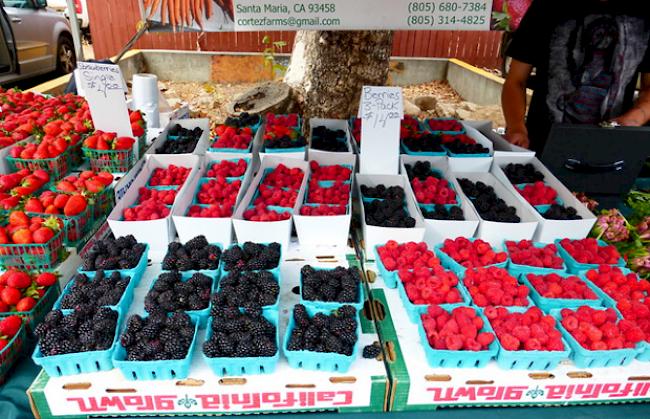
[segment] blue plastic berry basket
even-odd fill
[[[460,351],[434,349],[430,346],[421,318],[422,314],[426,313],[428,306],[419,306],[417,320],[418,328],[421,344],[424,349],[428,364],[434,368],[483,368],[498,354],[498,346],[496,336],[493,342],[489,345],[487,350],[480,351],[458,350]],[[487,321],[476,308],[472,307],[479,315],[483,320],[484,326],[479,333],[484,332],[494,332],[488,329],[489,325]],[[453,308],[464,306],[461,304],[454,307],[445,305],[439,306],[448,312],[452,312]]]
[[[131,277],[117,305],[105,306],[123,313],[127,313],[133,300],[134,295],[134,291],[137,285]],[[53,307],[54,310],[60,309],[65,313],[73,312],[73,309],[62,309],[61,307],[64,297],[69,293],[76,279],[73,277],[68,283],[55,303]],[[95,281],[96,276],[88,277],[90,282]],[[129,276],[120,272],[122,278]],[[92,301],[88,301],[87,304],[92,304]]]
[[[357,324],[357,328],[356,332],[357,338],[352,354],[349,356],[343,354],[335,353],[314,352],[305,350],[295,351],[288,350],[288,343],[295,325],[293,314],[290,315],[289,321],[284,338],[283,349],[284,354],[289,364],[292,368],[299,369],[346,373],[354,361],[358,356],[359,349],[360,329],[360,321],[358,311],[357,312],[356,320]],[[307,312],[310,317],[318,313],[331,314],[332,310],[321,310],[310,307],[306,307]]]
[[[393,289],[397,288],[398,283],[397,270],[392,271],[388,271],[385,267],[378,252],[378,248],[384,245],[376,245],[373,249],[375,256],[375,262],[379,271],[380,276],[383,278],[385,284],[388,288]]]
[[[637,344],[638,352],[636,359],[640,361],[646,362],[650,361],[650,343],[646,337],[646,341],[642,341]],[[621,319],[625,318],[620,311],[617,306],[611,308],[613,308]]]
[[[617,301],[597,285],[588,279],[586,275],[588,271],[582,272],[579,275],[588,285],[596,294],[600,298],[601,298],[605,307],[611,307],[616,309]],[[633,273],[630,269],[624,268],[619,268],[623,275],[627,275]],[[643,280],[635,274],[637,281]]]
[[[551,204],[537,205],[535,205],[528,203],[535,208],[538,213],[543,214],[547,212],[551,207]],[[514,185],[515,189],[520,193],[525,187],[529,185],[534,185],[531,183],[521,183],[523,184],[518,184]],[[564,202],[558,195],[555,200],[555,204],[560,205],[564,205]],[[547,186],[551,186],[546,183],[543,183]]]
[[[329,302],[314,300],[306,300],[303,296],[303,276],[301,271],[300,278],[300,304],[320,310],[329,310],[331,311],[336,309],[342,305],[349,305],[353,306],[358,310],[362,310],[365,302],[365,296],[363,286],[360,280],[357,286],[357,301],[353,303],[345,302]],[[312,267],[317,271],[332,271],[336,268],[324,268]]]
[[[555,273],[564,278],[576,276],[582,280],[596,295],[596,299],[579,299],[557,298],[551,298],[543,297],[530,282],[527,277],[529,274],[538,275],[549,275],[547,274],[539,274],[535,272],[523,272],[519,277],[520,282],[527,286],[530,291],[530,297],[537,306],[545,312],[547,313],[552,310],[565,308],[576,309],[581,306],[587,306],[595,308],[599,308],[603,307],[603,301],[599,294],[599,290],[582,275],[578,275],[566,273]]]
[[[442,134],[453,135],[464,134],[466,131],[464,127],[459,131],[447,131],[433,130],[430,125],[430,121],[434,120],[435,121],[457,120],[454,118],[428,118],[423,121],[423,128],[427,131],[434,134]]]
[[[579,263],[565,250],[561,244],[561,240],[559,239],[555,241],[559,254],[564,260],[569,272],[576,274],[585,271],[593,269],[598,269],[599,265],[600,264]],[[626,265],[625,260],[621,257],[616,265],[611,266],[625,267]],[[609,245],[602,240],[598,240],[599,247],[604,247]]]
[[[242,157],[231,158],[227,158],[214,160],[209,161],[205,166],[205,170],[203,178],[214,179],[213,177],[206,176],[208,171],[210,170],[213,165],[218,164],[224,161],[234,162],[236,165],[240,160],[244,160],[246,162],[247,170],[250,166],[251,162],[251,158],[242,156]],[[241,176],[237,177],[226,177],[226,179],[239,179],[243,180],[245,173]]]
[[[276,342],[277,350],[275,356],[265,357],[217,357],[213,358],[207,357],[203,351],[201,351],[205,362],[216,375],[221,376],[237,376],[246,375],[269,374],[275,372],[280,355],[279,322],[279,313],[274,310],[263,310],[263,316],[276,327]],[[212,318],[210,318],[207,327],[206,342],[212,337]]]
[[[194,335],[185,359],[175,360],[145,361],[127,361],[126,349],[118,342],[114,352],[112,360],[115,367],[119,369],[125,378],[130,381],[153,380],[162,380],[183,379],[188,377],[191,364],[191,360],[197,341],[197,337],[199,329],[199,322],[197,318],[190,316],[195,326]],[[142,315],[143,319],[148,317],[148,315]]]
[[[140,282],[147,267],[148,263],[149,245],[145,243],[145,248],[142,254],[138,263],[134,268],[130,269],[106,270],[104,272],[106,276],[110,276],[113,272],[118,271],[123,275],[127,275],[131,277],[131,281],[136,285],[133,286],[137,287]],[[96,271],[83,271],[81,265],[76,272],[87,275],[90,278],[94,278]]]
[[[32,355],[32,359],[37,365],[41,366],[50,377],[57,377],[112,370],[114,366],[112,357],[116,349],[119,345],[119,333],[122,321],[123,314],[118,310],[113,310],[118,312],[117,324],[115,329],[113,342],[110,348],[102,351],[92,351],[49,356],[44,356],[41,352],[39,344]]]
[[[503,249],[508,256],[508,263],[507,268],[510,273],[514,276],[518,276],[524,273],[534,273],[540,275],[544,275],[552,273],[562,274],[567,272],[567,267],[563,261],[562,269],[537,267],[525,265],[517,264],[512,261],[510,254],[506,245],[507,239],[503,244]],[[544,248],[550,244],[547,244],[534,242],[532,243],[533,247],[540,249]],[[560,256],[558,251],[558,256]]]
[[[215,291],[219,280],[220,270],[214,271],[190,271],[180,272],[182,282],[186,282],[196,273],[200,273],[209,277],[212,279],[212,283],[210,291],[211,296]],[[209,300],[206,308],[201,310],[190,310],[184,311],[193,318],[198,321],[198,325],[201,329],[205,327],[210,315],[211,303]],[[156,278],[150,285],[147,293],[152,290],[159,278]]]
[[[263,152],[266,153],[274,154],[293,153],[305,152],[306,150],[306,146],[295,147],[285,148],[275,148],[267,147],[264,144],[264,148]]]
[[[496,340],[499,349],[496,358],[497,363],[501,369],[516,370],[551,370],[557,367],[562,360],[569,359],[572,351],[570,346],[565,339],[561,339],[565,350],[561,351],[545,351],[535,350],[529,351],[525,350],[511,351],[504,349],[497,335]],[[496,335],[488,319],[482,314],[481,314],[484,319],[486,329]],[[511,312],[524,312],[520,310],[508,310]]]
[[[441,262],[444,267],[453,271],[460,277],[463,276],[467,268],[463,266],[457,262],[450,256],[443,251],[444,243],[440,243],[434,247],[434,252]],[[484,268],[491,267],[507,268],[509,262],[509,258],[505,261],[500,263],[484,266]],[[496,253],[501,253],[502,251],[493,247],[492,246],[492,250]],[[468,239],[471,243],[479,239],[473,238]]]
[[[284,250],[281,244],[280,246],[280,258],[276,267],[269,269],[263,269],[269,271],[273,273],[278,279],[280,275],[280,265],[284,259]],[[221,266],[222,276],[227,275],[230,271],[226,269],[226,267],[222,258]],[[237,246],[242,247],[244,243],[233,243],[229,248],[224,250],[224,252]],[[267,246],[271,243],[266,242],[264,243],[256,243]]]
[[[397,286],[399,295],[410,319],[414,323],[418,323],[421,315],[425,312],[429,304],[418,305],[413,303],[408,296],[403,283],[397,274]],[[446,310],[453,310],[453,308],[461,306],[469,306],[471,303],[471,298],[462,283],[460,278],[456,286],[463,301],[456,303],[452,303],[438,304]]]
[[[401,147],[404,154],[408,155],[417,156],[431,156],[442,157],[447,156],[447,152],[445,148],[443,146],[442,151],[437,152],[431,151],[412,151],[402,140],[401,145]]]
[[[575,339],[564,327],[561,323],[561,315],[560,310],[552,310],[551,314],[556,318],[558,327],[564,338],[568,343],[572,350],[572,354],[571,358],[578,368],[589,368],[612,367],[625,366],[630,364],[639,353],[639,348],[629,349],[605,350],[588,350],[578,343]]]
[[[279,303],[281,291],[278,295],[274,304],[269,306],[261,306],[265,310],[279,311]],[[278,270],[267,270],[271,273],[279,286],[281,283],[280,276],[280,272],[278,268]],[[221,282],[221,280],[216,288],[216,294],[221,290]],[[230,273],[224,272],[223,279]],[[237,307],[242,309],[245,307]],[[259,270],[254,272],[260,272]]]

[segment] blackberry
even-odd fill
[[[450,141],[446,140],[445,145],[449,152],[455,154],[489,154],[490,150],[482,145],[478,143],[470,143],[466,142],[467,135],[461,134],[464,138],[454,138]]]
[[[361,191],[363,196],[367,198],[394,200],[403,201],[405,197],[405,193],[403,188],[399,186],[391,186],[387,188],[385,185],[381,184],[375,187],[369,187],[365,185],[361,185]]]
[[[442,136],[430,133],[416,133],[406,138],[402,139],[402,143],[412,152],[427,152],[444,153],[445,151],[442,146]]]
[[[265,148],[275,149],[279,149],[298,148],[303,147],[307,145],[306,139],[301,135],[296,138],[292,138],[288,135],[283,135],[285,136],[266,139],[265,138],[264,145]]]
[[[453,206],[448,209],[443,205],[435,205],[434,210],[430,211],[422,210],[423,217],[426,219],[444,220],[451,221],[464,221],[465,219],[463,211],[460,206]]]
[[[272,273],[268,271],[242,272],[235,271],[230,273],[220,281],[219,290],[213,297],[212,301],[214,306],[218,305],[230,307],[246,307],[252,305],[256,308],[273,305],[278,301],[280,288],[278,282]]]
[[[332,270],[314,270],[310,265],[306,265],[301,269],[302,283],[302,293],[303,299],[310,301],[340,302],[343,303],[355,303],[360,302],[359,290],[360,278],[358,271],[353,268],[338,267]]]
[[[99,308],[87,306],[80,306],[78,310],[64,316],[60,310],[54,310],[46,315],[46,320],[35,329],[35,333],[38,338],[41,352],[45,356],[50,356],[63,354],[105,350],[110,348],[116,333],[118,315],[116,311],[106,308]],[[102,325],[102,329],[97,329],[98,322]]]
[[[249,114],[246,112],[242,112],[236,117],[228,117],[225,121],[225,125],[232,126],[238,128],[253,126],[257,125],[261,120],[260,115],[256,114]]]
[[[264,317],[250,314],[246,309],[242,312],[237,311],[234,317],[227,313],[226,315],[212,316],[212,333],[210,337],[204,344],[203,349],[206,356],[211,357],[267,357],[275,355],[278,350],[276,336],[278,332],[275,326]],[[217,323],[219,328],[215,329]]]
[[[508,206],[503,199],[499,198],[496,194],[493,187],[479,181],[475,183],[468,179],[458,179],[461,187],[465,193],[472,201],[477,211],[483,220],[490,221],[508,223],[518,223],[522,221],[517,214],[515,207]]]
[[[405,207],[404,200],[386,199],[369,202],[364,202],[365,221],[369,225],[394,228],[414,228],[416,223],[415,219],[411,217]]]
[[[116,238],[109,237],[102,239],[96,241],[88,252],[82,255],[82,269],[85,271],[94,271],[100,269],[106,270],[123,269],[132,269],[136,267],[147,246],[142,243],[138,243],[132,235]]]
[[[579,220],[583,218],[578,214],[576,209],[572,207],[566,207],[562,205],[552,204],[549,209],[545,212],[541,214],[545,219],[554,220]]]
[[[168,249],[163,261],[163,270],[178,270],[182,271],[197,270],[218,270],[221,258],[221,249],[217,246],[209,244],[205,236],[197,236],[189,241],[184,245],[177,242],[173,242],[168,245]]]
[[[535,168],[535,166],[529,163],[527,164],[514,164],[510,163],[503,170],[510,182],[514,184],[533,183],[544,180],[544,175]]]
[[[174,136],[179,138],[174,139],[170,138],[166,139],[162,146],[156,149],[156,154],[183,154],[192,153],[195,149],[203,133],[202,129],[198,127],[192,130],[186,129],[177,124],[168,131],[168,136]]]
[[[157,315],[151,315],[143,320],[140,316],[133,316],[129,318],[127,329],[120,338],[121,345],[126,349],[126,359],[142,361],[162,360],[183,359],[187,357],[195,329],[189,316],[184,313],[175,313],[169,317]]]
[[[332,152],[349,152],[347,144],[345,131],[341,130],[331,130],[324,126],[317,126],[312,129],[311,148],[321,150]]]
[[[287,346],[290,351],[306,350],[315,352],[338,353],[348,355],[352,354],[357,341],[357,333],[356,308],[347,305],[329,314],[317,313],[311,318],[307,315],[305,307],[299,304],[294,307],[294,317],[295,325],[291,333]]]
[[[72,284],[62,299],[61,308],[66,309],[73,309],[82,304],[88,304],[98,306],[113,306],[118,304],[130,282],[130,277],[126,276],[123,277],[119,272],[112,272],[109,278],[105,277],[103,270],[98,270],[92,279],[84,274],[78,274],[73,277]]]
[[[405,167],[409,180],[420,179],[418,180],[424,181],[430,177],[434,177],[440,180],[442,177],[440,173],[432,169],[431,162],[427,161],[416,161],[413,165],[409,164],[405,164]]]
[[[164,312],[176,312],[202,310],[207,308],[209,304],[211,288],[214,279],[198,272],[184,282],[182,275],[177,271],[171,271],[160,275],[150,290],[145,298],[145,310],[150,313],[160,310]]]

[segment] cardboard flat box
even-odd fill
[[[291,368],[282,353],[275,372],[269,374],[221,377],[214,374],[206,364],[201,353],[205,330],[201,330],[192,358],[192,364],[188,379],[153,381],[126,381],[118,369],[104,372],[56,378],[50,378],[42,371],[27,391],[35,417],[62,417],[68,419],[80,419],[90,417],[103,417],[149,415],[157,416],[222,415],[285,412],[311,412],[327,410],[344,413],[361,412],[380,412],[384,410],[389,392],[389,383],[383,359],[363,359],[360,354],[346,373],[302,370]],[[329,257],[326,261],[313,254],[301,261],[283,263],[281,270],[280,320],[279,331],[282,343],[292,306],[298,303],[300,297],[291,290],[300,284],[300,269],[306,264],[326,268],[345,266],[360,267],[354,256]],[[151,283],[160,271],[160,263],[154,263],[145,273],[135,295],[129,314],[143,313],[143,300]],[[361,311],[361,337],[358,343],[360,349],[379,340],[372,320],[367,312]]]
[[[275,222],[257,222],[245,220],[243,216],[244,211],[251,205],[258,188],[264,177],[267,170],[275,169],[278,165],[283,164],[290,168],[300,168],[304,174],[303,178],[293,210],[293,215],[297,212],[304,196],[306,186],[310,172],[309,165],[306,161],[275,156],[268,156],[262,160],[260,168],[247,191],[237,207],[233,216],[233,222],[238,242],[242,243],[248,241],[260,243],[273,242],[278,242],[285,248],[289,245],[292,229],[293,221],[291,216],[289,219]]]
[[[488,185],[493,187],[497,196],[505,201],[507,205],[515,207],[522,222],[516,223],[507,223],[488,221],[481,218],[480,213],[476,211],[480,221],[476,237],[488,242],[495,247],[502,246],[504,240],[532,240],[538,225],[538,221],[529,207],[523,204],[520,200],[516,198],[512,192],[490,173],[467,173],[455,172],[451,174],[458,180],[466,178],[474,182],[480,181]],[[471,202],[469,198],[463,193],[460,187],[458,192],[462,197],[462,199]]]
[[[518,199],[522,205],[526,206],[537,220],[539,224],[534,237],[535,242],[551,243],[557,239],[567,238],[572,239],[582,239],[588,236],[597,219],[595,215],[582,204],[535,156],[514,156],[496,157],[491,173]],[[520,164],[531,164],[544,175],[544,182],[556,190],[564,205],[575,208],[582,220],[547,220],[528,203],[523,196],[519,193],[508,179],[503,170],[509,163]]]
[[[352,193],[354,189],[353,181],[356,164],[356,156],[351,153],[316,153],[310,159],[310,161],[317,161],[321,166],[342,165],[352,167],[350,190],[350,194],[348,202],[348,211],[346,215],[330,216],[306,216],[300,215],[300,209],[305,203],[301,204],[298,210],[293,217],[298,238],[301,246],[316,247],[328,246],[345,247],[348,243],[352,213]],[[306,203],[307,197],[307,191],[303,199]]]
[[[462,122],[466,130],[466,134],[477,142],[490,150],[490,157],[449,157],[449,170],[457,172],[488,172],[492,164],[494,151],[492,142],[477,130],[468,124]]]
[[[373,262],[364,265],[371,290],[372,306],[382,316],[376,316],[377,329],[384,347],[389,348],[391,361],[387,363],[391,384],[390,411],[430,411],[444,407],[552,406],[560,406],[584,404],[603,404],[646,401],[650,398],[650,363],[635,361],[625,367],[615,367],[580,369],[570,360],[561,361],[559,367],[549,371],[509,370],[501,369],[493,359],[485,368],[433,368],[427,361],[416,323],[411,322],[396,289],[387,289]]]
[[[413,195],[408,185],[408,178],[404,175],[376,175],[356,174],[356,190],[359,202],[362,200],[362,195],[360,189],[362,185],[373,187],[383,183],[386,187],[395,186],[399,186],[405,189],[405,204],[408,211],[409,215],[415,219],[416,223],[414,228],[392,228],[367,225],[365,220],[365,209],[362,202],[359,203],[361,210],[361,221],[364,245],[362,246],[365,250],[366,254],[372,255],[374,246],[385,244],[388,240],[394,240],[400,243],[409,242],[419,242],[423,241],[425,232],[425,225],[417,206]]]
[[[241,159],[247,160],[248,164],[246,172],[243,177],[240,189],[235,202],[234,211],[249,187],[253,174],[253,167],[251,158],[236,157],[236,155],[227,153],[210,153],[203,158],[199,171],[182,195],[178,197],[172,216],[175,228],[182,244],[199,235],[204,235],[209,243],[220,243],[226,248],[233,242],[233,232],[232,217],[216,218],[208,218],[190,217],[185,214],[193,204],[194,199],[199,190],[199,182],[213,164],[226,160],[237,161]]]
[[[175,155],[204,155],[208,148],[211,140],[210,135],[210,121],[206,117],[201,119],[184,119],[172,120],[154,141],[145,154],[161,154],[155,151],[162,146],[169,139],[167,139],[170,128],[171,129],[177,124],[186,129],[192,130],[198,127],[203,130],[202,134],[195,148],[192,153],[174,154]]]
[[[125,180],[125,184],[115,191],[122,194],[108,217],[108,223],[116,237],[132,234],[140,242],[148,243],[152,251],[164,251],[168,243],[175,239],[175,231],[172,219],[172,214],[180,198],[189,187],[199,169],[200,157],[195,155],[147,155],[138,168],[130,179]],[[173,164],[180,167],[189,167],[191,170],[184,184],[178,190],[175,202],[167,217],[155,220],[145,221],[124,221],[122,215],[125,208],[136,205],[139,195],[139,188],[145,186],[156,168],[166,168]]]
[[[428,219],[423,216],[422,208],[418,205],[418,210],[422,216],[423,221],[425,225],[425,233],[424,240],[427,244],[431,248],[447,239],[454,239],[458,237],[474,237],[479,224],[479,217],[471,203],[457,195],[461,205],[465,219],[464,221],[455,221]],[[460,186],[454,177],[449,171],[449,163],[447,157],[401,155],[400,168],[402,174],[407,175],[405,165],[409,164],[412,165],[419,161],[427,161],[431,163],[432,169],[442,172],[444,177],[452,186],[456,191],[460,191]],[[415,196],[409,181],[408,187],[412,196]]]

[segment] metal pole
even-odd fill
[[[75,6],[73,0],[66,0],[68,11],[69,18],[71,26],[72,32],[73,41],[75,49],[75,53],[78,61],[84,61],[84,57],[81,38],[81,32]]]

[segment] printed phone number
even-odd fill
[[[477,26],[481,26],[487,24],[487,16],[483,15],[448,16],[415,15],[408,16],[407,22],[408,26],[433,26],[456,25]]]
[[[417,13],[429,13],[440,12],[453,13],[460,12],[467,13],[488,12],[488,2],[485,1],[481,2],[448,2],[410,2],[408,5],[408,12],[412,14]]]

